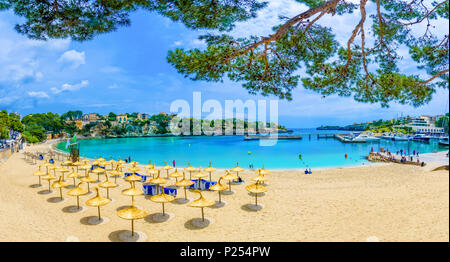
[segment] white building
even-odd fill
[[[428,116],[419,116],[421,117],[416,117],[410,118],[408,124],[405,126],[411,127],[414,132],[416,133],[429,134],[433,134],[440,135],[444,134],[444,128],[438,127],[435,126],[436,117]]]

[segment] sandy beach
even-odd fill
[[[219,208],[205,208],[205,217],[213,221],[208,227],[199,229],[191,225],[192,220],[201,217],[201,209],[189,207],[185,204],[167,203],[165,211],[173,215],[167,222],[154,222],[151,217],[161,212],[161,204],[155,203],[143,196],[136,197],[135,204],[151,214],[144,219],[135,221],[135,230],[146,234],[146,241],[250,241],[257,242],[280,241],[365,241],[369,240],[390,241],[449,241],[449,170],[430,171],[437,165],[430,164],[424,167],[396,164],[378,164],[356,167],[313,170],[313,174],[305,175],[302,170],[275,171],[268,175],[267,193],[257,200],[265,207],[257,212],[249,210],[246,205],[254,202],[254,198],[244,189],[256,174],[247,170],[241,174],[246,183],[232,186],[234,194],[221,197],[228,204]],[[39,167],[24,159],[23,153],[15,153],[5,162],[0,165],[0,241],[120,241],[119,236],[122,232],[130,230],[130,222],[118,217],[117,210],[132,203],[130,197],[121,195],[121,191],[129,187],[129,183],[118,178],[119,187],[109,190],[113,201],[102,208],[102,213],[109,221],[99,225],[91,225],[86,221],[97,215],[97,208],[85,206],[85,201],[93,197],[94,193],[80,197],[80,203],[86,208],[83,212],[69,213],[70,206],[76,205],[76,198],[66,195],[67,189],[63,189],[65,201],[53,203],[59,196],[59,190],[46,194],[48,183],[42,180],[43,187],[35,187],[39,178],[31,174]],[[41,144],[24,149],[47,151],[49,144]],[[204,196],[212,200],[218,200],[218,193],[205,191]],[[225,174],[219,170],[213,174],[213,181]],[[188,198],[196,199],[197,195],[188,190]],[[100,188],[102,196],[106,196],[105,190]],[[179,189],[179,197],[184,193]]]

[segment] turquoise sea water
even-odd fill
[[[79,140],[80,146],[80,155],[90,158],[101,156],[107,159],[111,156],[115,159],[129,157],[141,163],[146,163],[150,160],[157,165],[163,165],[166,160],[171,166],[174,159],[177,167],[186,167],[187,162],[196,167],[200,166],[206,167],[210,161],[214,167],[223,168],[233,168],[238,160],[240,167],[247,168],[251,162],[256,169],[263,165],[270,169],[302,169],[307,168],[353,166],[368,162],[365,158],[373,147],[374,152],[381,147],[387,148],[392,152],[402,149],[408,151],[408,144],[411,154],[414,149],[420,153],[426,153],[449,149],[439,148],[437,140],[426,143],[399,141],[390,141],[382,139],[378,142],[358,143],[343,143],[335,139],[317,139],[317,134],[350,133],[346,131],[330,131],[310,129],[295,129],[293,134],[303,134],[303,140],[278,140],[274,146],[261,146],[259,141],[244,141],[242,136],[209,136],[187,137],[152,137],[105,139]],[[57,146],[62,150],[66,150],[64,141]],[[303,160],[298,159],[300,153]],[[310,139],[307,134],[313,134]],[[347,152],[348,158],[343,157]]]

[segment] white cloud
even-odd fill
[[[204,40],[196,39],[192,39],[194,40],[190,41],[190,45],[194,47],[206,47],[206,42]]]
[[[75,69],[76,68],[83,64],[85,64],[85,52],[79,52],[75,50],[71,50],[64,52],[58,60],[59,63],[67,64],[71,66],[71,68]]]
[[[40,91],[31,91],[26,93],[28,94],[28,95],[32,97],[41,98],[49,98],[48,94],[46,92]]]
[[[66,83],[61,86],[61,88],[51,88],[51,90],[54,94],[58,94],[64,91],[76,91],[82,88],[87,86],[90,83],[86,80],[84,80],[80,82],[81,83],[71,85]]]
[[[123,71],[121,68],[113,66],[107,66],[100,69],[100,71],[104,73],[115,73]]]
[[[181,41],[176,41],[171,45],[174,47],[180,46],[184,43]]]
[[[114,84],[107,87],[110,89],[116,89],[120,87],[116,84]]]

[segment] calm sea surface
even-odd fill
[[[434,140],[429,143],[424,143],[401,141],[390,141],[382,139],[378,142],[356,143],[343,143],[335,139],[317,139],[317,134],[349,133],[349,131],[333,131],[309,129],[293,129],[295,134],[303,134],[303,140],[278,140],[274,146],[261,146],[259,141],[244,141],[242,136],[210,136],[188,137],[153,137],[131,138],[105,139],[79,140],[80,146],[80,155],[90,158],[101,156],[109,160],[111,156],[115,159],[129,157],[141,163],[146,163],[150,160],[157,165],[163,165],[166,160],[171,166],[174,159],[177,167],[186,167],[187,162],[196,167],[200,166],[205,167],[211,162],[214,167],[223,168],[233,168],[238,160],[240,167],[248,168],[251,163],[256,169],[263,165],[270,169],[298,169],[307,168],[353,166],[368,162],[364,158],[370,151],[372,147],[375,152],[381,147],[387,148],[392,152],[402,149],[411,152],[415,150],[421,153],[428,153],[436,151],[449,150],[438,146],[438,141]],[[58,149],[65,150],[66,141],[58,145]],[[343,157],[347,152],[348,158]],[[310,138],[307,134],[312,134]]]

